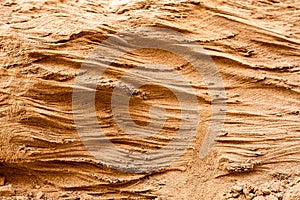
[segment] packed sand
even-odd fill
[[[1,0],[0,5],[0,141],[0,199],[189,199],[289,200],[300,200],[300,20],[300,0],[190,0],[174,1],[141,0],[119,1],[97,0]],[[213,99],[209,94],[209,85],[195,75],[192,67],[185,59],[173,53],[158,48],[133,50],[113,61],[103,53],[103,63],[108,65],[102,80],[96,84],[95,106],[97,120],[106,136],[116,147],[138,153],[156,150],[169,144],[180,127],[180,118],[170,117],[163,125],[164,131],[146,138],[137,138],[120,132],[116,125],[109,105],[113,89],[117,87],[116,81],[129,69],[146,64],[159,63],[172,67],[188,80],[196,95],[200,117],[195,138],[183,154],[167,166],[149,171],[134,171],[119,170],[116,163],[106,164],[89,152],[85,146],[74,119],[74,91],[76,79],[82,74],[81,66],[101,43],[111,37],[119,38],[125,48],[128,44],[121,33],[131,33],[147,27],[172,30],[184,35],[192,42],[203,48],[212,59],[221,77],[226,96],[222,97],[226,104],[223,128],[217,132],[214,145],[203,159],[198,156],[211,124]],[[134,91],[129,105],[131,117],[137,125],[149,125],[149,110],[152,105],[161,105],[170,115],[175,116],[179,111],[180,101],[163,87],[145,86]],[[87,126],[94,127],[95,122],[85,117]],[[185,45],[189,53],[193,52],[193,46]],[[115,47],[114,51],[122,51],[121,47]]]

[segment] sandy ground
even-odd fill
[[[1,0],[0,5],[0,149],[0,191],[1,199],[200,199],[295,200],[300,199],[300,100],[300,0],[245,0],[159,1],[143,0],[121,1],[86,0]],[[199,158],[199,152],[209,128],[212,113],[211,108],[213,100],[208,94],[207,85],[198,77],[193,75],[192,67],[178,56],[159,49],[150,49],[137,50],[127,54],[114,61],[105,73],[103,81],[97,84],[95,107],[98,121],[109,139],[118,147],[136,152],[150,151],[168,144],[178,129],[179,119],[175,117],[166,122],[163,134],[147,138],[138,139],[119,133],[108,105],[116,81],[124,71],[143,64],[160,63],[172,66],[186,77],[195,91],[201,113],[196,138],[186,152],[169,166],[158,170],[145,173],[131,173],[118,170],[104,164],[89,153],[78,134],[74,120],[72,105],[72,96],[76,78],[81,74],[80,68],[88,56],[101,43],[113,35],[134,31],[142,27],[159,27],[177,31],[185,35],[206,50],[213,60],[222,78],[226,94],[226,116],[223,129],[218,133],[214,147],[205,158]],[[149,105],[162,104],[171,115],[178,113],[178,101],[168,91],[153,87],[143,87],[136,91],[130,106],[132,117],[137,124],[144,125],[149,123]],[[109,58],[104,56],[107,62],[112,62]],[[90,120],[87,124],[94,125]]]

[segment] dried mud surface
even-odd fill
[[[0,106],[0,185],[0,199],[218,199],[293,200],[300,199],[300,135],[300,0],[237,0],[167,1],[135,0],[123,5],[112,4],[108,1],[93,0],[4,0],[0,2]],[[161,27],[175,30],[185,34],[204,48],[213,59],[223,79],[227,97],[226,101],[227,105],[224,129],[218,136],[212,152],[203,160],[197,156],[207,129],[210,116],[211,100],[207,94],[204,85],[198,87],[197,95],[201,109],[201,121],[195,142],[185,155],[171,166],[160,171],[146,174],[123,173],[104,165],[88,153],[78,136],[73,120],[72,105],[72,95],[74,82],[86,57],[100,43],[113,34],[134,30],[140,27]],[[114,67],[134,66],[163,60],[165,64],[177,67],[184,72],[185,62],[175,56],[159,50],[145,51],[129,54],[114,63]],[[156,138],[151,142],[144,140],[136,142],[125,136],[111,136],[117,145],[140,150],[141,146],[149,148],[169,141]],[[114,130],[110,113],[102,109],[104,105],[98,104],[98,120],[109,132]],[[109,88],[113,87],[113,79],[116,74],[107,74],[108,81],[100,84],[99,102],[105,102],[109,96]],[[148,118],[143,109],[132,109],[138,123],[147,123]],[[176,101],[169,101],[169,110],[176,112]],[[166,134],[171,134],[172,128],[177,122],[167,124]],[[198,82],[191,77],[191,84]],[[142,90],[147,94],[148,88]]]

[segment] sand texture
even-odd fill
[[[0,186],[0,199],[196,199],[296,200],[300,198],[300,15],[300,0],[295,0],[190,0],[175,1],[133,0],[125,3],[113,1],[94,0],[0,0]],[[138,66],[155,63],[171,66],[185,77],[195,92],[198,106],[194,111],[199,111],[200,120],[195,137],[187,151],[167,167],[143,173],[127,172],[115,168],[119,162],[117,155],[111,166],[102,162],[87,151],[80,137],[74,118],[74,93],[76,78],[82,74],[81,66],[102,42],[113,36],[122,42],[117,46],[109,46],[112,52],[123,52],[130,44],[123,37],[122,33],[132,32],[145,27],[173,30],[186,36],[193,43],[201,46],[212,59],[222,79],[226,96],[220,98],[226,101],[224,126],[217,134],[213,148],[205,158],[199,158],[199,152],[210,125],[213,99],[208,93],[207,83],[196,75],[188,61],[173,53],[160,49],[134,49],[113,61],[101,51],[103,63],[107,69],[95,87],[95,108],[97,116],[96,122],[87,117],[85,121],[87,127],[95,127],[98,122],[106,136],[115,146],[135,152],[153,151],[169,144],[180,125],[180,119],[175,116],[179,113],[180,101],[164,87],[145,86],[135,89],[120,79],[124,73]],[[159,105],[171,115],[163,125],[163,132],[144,139],[121,133],[113,117],[110,104],[113,90],[118,87],[132,92],[129,108],[131,117],[136,124],[144,126],[150,123],[149,110],[152,104]],[[159,125],[161,113],[159,109],[155,120]],[[188,52],[193,52],[193,46],[184,45]],[[182,86],[181,82],[174,81],[174,87]],[[188,95],[188,90],[182,90],[183,96]],[[182,146],[180,141],[173,146]],[[184,102],[189,106],[189,99]],[[168,160],[161,159],[161,164]]]

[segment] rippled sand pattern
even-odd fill
[[[166,1],[136,0],[130,1],[126,4],[113,4],[108,1],[84,0],[5,0],[0,2],[0,140],[0,172],[6,179],[6,186],[10,184],[12,188],[0,190],[0,195],[9,199],[15,196],[41,195],[47,199],[64,199],[76,197],[83,199],[156,199],[229,199],[234,192],[230,189],[235,185],[253,185],[258,188],[270,188],[271,195],[279,199],[296,199],[300,197],[299,171],[300,143],[300,1],[294,0],[243,0]],[[106,135],[116,146],[136,152],[153,151],[169,144],[179,127],[180,119],[176,117],[180,110],[178,100],[167,88],[147,86],[135,90],[129,106],[131,117],[138,125],[144,126],[150,123],[149,108],[154,104],[166,110],[169,115],[160,134],[155,134],[148,138],[134,138],[127,134],[121,133],[116,125],[110,109],[110,102],[112,90],[117,87],[116,82],[125,71],[144,64],[159,63],[173,67],[186,77],[195,91],[199,106],[200,120],[195,139],[184,154],[168,167],[150,173],[128,173],[116,170],[98,160],[89,153],[78,135],[72,109],[72,98],[75,80],[81,73],[80,68],[88,56],[99,44],[115,34],[136,30],[142,27],[157,27],[170,29],[184,34],[205,49],[215,63],[223,80],[226,96],[226,116],[223,130],[219,132],[214,147],[206,158],[200,160],[199,153],[210,124],[212,100],[204,81],[194,74],[192,66],[179,56],[159,49],[140,49],[127,54],[115,60],[108,66],[102,81],[97,84],[95,101],[98,121]],[[238,191],[237,199],[250,198],[249,193]],[[278,191],[272,189],[274,183],[280,184]],[[266,194],[260,195],[253,192],[255,196],[265,198]],[[154,121],[159,122],[160,113],[158,113]],[[11,194],[11,190],[17,191]]]

